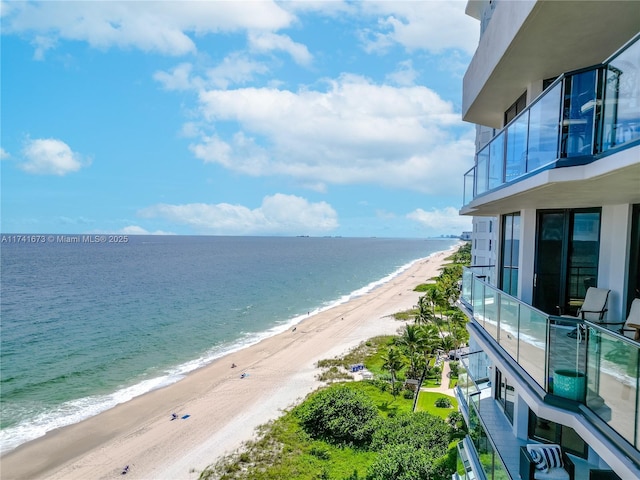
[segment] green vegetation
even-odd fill
[[[439,392],[432,392],[421,390],[419,393],[418,400],[416,406],[416,412],[426,412],[444,419],[448,418],[451,413],[457,411],[458,406],[456,399]],[[443,401],[448,401],[450,405],[449,407],[441,407],[437,406],[437,403]]]

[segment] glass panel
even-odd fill
[[[585,441],[583,440],[573,428],[563,425],[561,427],[561,440],[560,444],[562,448],[576,455],[586,458],[587,454],[587,450]]]
[[[496,340],[498,340],[498,307],[500,295],[499,291],[487,285],[485,286],[484,307],[485,320],[484,329]]]
[[[508,215],[503,216],[502,244],[502,263],[503,267],[502,276],[502,290],[507,293],[513,296],[517,296],[517,290],[518,284],[517,279],[519,263],[519,247],[520,225],[520,217],[519,213]]]
[[[500,344],[511,357],[515,360],[518,358],[518,353],[517,349],[518,345],[518,338],[519,334],[518,329],[519,303],[514,299],[503,294],[500,298]]]
[[[473,316],[483,327],[485,323],[484,318],[484,288],[485,284],[476,277],[474,277],[473,284],[472,296],[473,296],[472,300]]]
[[[592,70],[569,77],[565,81],[564,109],[562,137],[563,149],[567,157],[592,155],[594,116],[596,101],[596,71]]]
[[[579,322],[569,319],[562,319],[558,317],[551,317],[549,327],[549,342],[548,347],[549,355],[549,379],[548,390],[555,395],[584,403],[586,383],[586,355],[584,338],[580,335],[574,337],[569,335],[577,326]]]
[[[564,222],[565,217],[564,212],[540,212],[539,216],[538,235],[538,244],[536,264],[536,276],[534,288],[534,306],[540,310],[550,313],[557,313],[557,306],[561,305],[560,300],[562,281]]]
[[[546,316],[528,308],[522,303],[520,310],[520,335],[518,343],[518,362],[527,373],[542,387],[546,388],[545,376],[546,338],[547,320]]]
[[[504,183],[504,135],[502,132],[492,140],[489,146],[490,153],[489,174],[489,182],[488,186],[489,190],[496,188]]]
[[[544,441],[551,443],[556,443],[558,432],[558,424],[552,421],[537,416],[533,411],[529,410],[529,428],[528,437],[534,439]]]
[[[456,472],[460,480],[473,480],[476,478],[470,463],[468,456],[464,447],[464,442],[460,441],[457,445],[458,454],[457,461]]]
[[[583,302],[588,288],[596,285],[599,254],[599,240],[600,212],[576,212],[573,216],[573,226],[569,250],[568,287],[569,305],[573,308],[579,307]]]
[[[489,148],[485,148],[485,149],[478,153],[477,159],[476,182],[476,194],[479,195],[485,193],[488,189],[488,184],[487,180],[488,176],[489,150]]]
[[[527,111],[510,125],[507,130],[506,157],[506,182],[514,180],[526,172],[526,159],[527,137],[529,112]]]
[[[637,84],[640,77],[640,42],[636,42],[625,51],[616,57],[608,66],[606,77],[604,110],[603,149],[605,150],[640,138],[640,89]]]
[[[529,172],[546,165],[554,161],[559,157],[558,152],[560,99],[561,93],[561,84],[559,83],[550,90],[530,109],[528,161],[527,162],[527,171]]]
[[[471,290],[472,286],[473,276],[472,270],[468,269],[469,268],[464,268],[462,278],[461,293],[460,297],[463,302],[469,305],[471,304]]]
[[[639,349],[638,345],[602,330],[590,327],[588,344],[588,387],[587,406],[597,414],[628,441],[637,448],[639,444],[638,440],[635,436],[639,414],[638,401]]]
[[[466,205],[472,201],[475,196],[474,189],[474,179],[475,169],[472,169],[465,173],[464,180],[464,205]]]

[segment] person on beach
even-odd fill
[[[121,475],[125,475],[129,470],[129,465],[126,465],[123,469],[121,473],[123,474]]]
[[[178,418],[178,415],[176,413],[172,413],[172,416],[171,420],[174,420]]]
[[[232,363],[231,368],[236,368],[236,364],[234,363]]]

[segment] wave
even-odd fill
[[[4,454],[27,442],[38,438],[53,430],[77,423],[151,391],[171,385],[183,379],[188,373],[205,366],[222,357],[256,344],[265,339],[286,331],[308,318],[367,294],[398,276],[418,262],[427,260],[440,252],[434,252],[428,256],[414,260],[401,266],[391,273],[335,300],[327,302],[308,312],[285,320],[264,331],[245,335],[224,345],[213,348],[200,357],[165,370],[160,375],[142,380],[109,394],[90,396],[65,402],[42,412],[42,405],[29,405],[23,401],[20,405],[2,405],[3,410],[22,411],[28,416],[30,412],[38,412],[16,425],[0,430],[0,454]]]

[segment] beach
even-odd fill
[[[79,423],[55,430],[6,454],[0,459],[1,477],[5,479],[103,479],[121,477],[123,467],[128,466],[127,478],[152,479],[196,479],[203,469],[224,454],[229,453],[254,436],[255,428],[278,416],[321,385],[317,378],[316,361],[343,354],[363,341],[377,335],[395,333],[403,324],[390,317],[394,313],[412,308],[421,294],[413,291],[416,285],[438,275],[442,262],[455,248],[418,261],[401,274],[367,294],[303,320],[295,328],[263,340],[256,344],[221,358],[189,374],[181,381],[138,397]],[[178,419],[171,419],[174,412]]]

